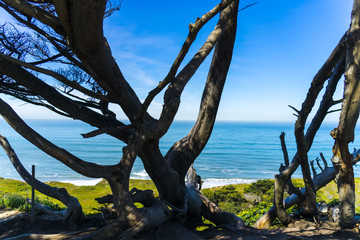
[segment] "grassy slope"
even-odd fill
[[[103,180],[94,186],[77,186],[69,183],[53,182],[48,182],[49,185],[60,188],[66,188],[69,194],[77,198],[83,207],[85,214],[93,214],[99,212],[98,209],[103,205],[98,203],[95,198],[101,197],[111,193],[110,188],[106,180]],[[31,198],[31,187],[24,182],[10,179],[4,179],[0,178],[0,197],[6,195],[18,195],[25,198]],[[134,187],[141,190],[148,189],[152,189],[157,196],[158,194],[152,181],[148,180],[130,180],[130,189]],[[46,196],[36,191],[35,194],[40,201],[48,199],[52,202],[56,203],[61,207],[65,206],[55,199],[50,199]]]
[[[245,209],[252,208],[251,204],[243,199],[244,192],[260,195],[262,195],[262,201],[271,204],[271,190],[259,194],[256,189],[260,186],[252,185],[257,188],[249,188],[250,184],[237,184],[230,187],[217,187],[210,189],[204,189],[203,192],[206,196],[211,196],[216,198],[220,206],[237,214]],[[99,212],[99,208],[103,206],[95,201],[95,198],[104,196],[111,193],[110,187],[104,179],[103,181],[94,186],[77,186],[69,183],[49,182],[48,184],[52,186],[66,188],[69,194],[79,199],[85,213],[86,214],[93,214]],[[31,198],[31,187],[27,184],[21,181],[0,178],[0,196],[11,195],[17,195],[26,198]],[[329,185],[317,192],[318,201],[324,201],[328,203],[338,198],[336,184],[332,181]],[[148,180],[130,180],[130,189],[134,187],[144,190],[145,189],[152,189],[157,197],[158,194],[152,181]],[[36,192],[36,197],[40,200],[48,200],[59,205],[60,207],[64,207],[61,203],[40,193]],[[356,212],[360,214],[360,199],[356,198]],[[293,181],[296,186],[302,186],[303,184],[301,179],[294,179]],[[356,186],[360,186],[360,180],[359,178],[355,180]],[[356,195],[359,196],[360,192],[360,188],[356,187]]]

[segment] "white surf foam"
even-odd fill
[[[73,184],[77,186],[94,186],[102,180],[101,178],[97,179],[83,180],[69,180],[59,181],[65,183],[69,183]]]
[[[238,179],[240,178],[224,179],[209,178],[205,179],[201,179],[204,181],[203,184],[202,188],[210,188],[215,187],[228,185],[232,184],[236,184],[247,183],[247,184],[252,183],[258,181],[255,179]]]

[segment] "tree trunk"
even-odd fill
[[[333,149],[333,156],[332,161],[337,172],[337,179],[340,204],[340,226],[343,228],[351,228],[354,226],[355,204],[355,186],[353,169],[352,164],[352,158],[349,152],[348,145],[349,143],[354,141],[354,133],[356,124],[359,116],[360,104],[360,32],[360,0],[355,0],[352,13],[350,30],[346,44],[346,60],[345,83],[344,98],[338,127],[332,133],[335,143]]]
[[[289,166],[279,174],[275,176],[274,206],[278,215],[283,223],[287,224],[292,221],[287,215],[283,206],[283,196],[285,188],[285,185],[292,175],[296,170],[301,162],[308,158],[306,152],[310,149],[317,131],[320,127],[330,108],[335,103],[332,97],[336,89],[337,84],[343,73],[343,67],[345,51],[345,43],[347,34],[346,32],[325,63],[315,76],[306,98],[302,106],[301,112],[295,109],[301,118],[297,120],[297,130],[296,130],[298,150]],[[317,111],[308,128],[305,136],[306,150],[304,148],[304,141],[301,124],[303,128],[304,121],[306,121],[308,115],[313,106],[318,95],[324,83],[330,76],[330,79],[319,108]],[[300,158],[301,154],[303,155],[303,159]],[[309,184],[311,189],[313,187]]]

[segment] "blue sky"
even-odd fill
[[[258,0],[257,4],[241,12],[239,16],[237,37],[232,64],[225,87],[218,115],[218,120],[245,121],[296,121],[288,104],[300,108],[313,77],[329,55],[349,26],[352,0]],[[188,33],[188,25],[217,4],[216,0],[150,1],[139,1],[123,0],[121,9],[105,20],[105,34],[112,48],[113,54],[125,76],[142,101],[147,94],[160,81],[164,78]],[[186,88],[182,97],[182,103],[177,116],[178,120],[195,120],[211,57],[210,57],[198,71]],[[39,108],[32,108],[17,101],[12,101],[12,105],[23,118],[55,118],[56,116]],[[190,59],[216,24],[217,18],[212,21],[200,32],[185,61]],[[162,104],[162,94],[154,100],[149,112],[156,117],[160,112]],[[333,114],[326,119],[330,121],[337,121],[339,115]],[[241,8],[256,1],[241,1]],[[0,18],[0,23],[8,18],[2,14]],[[120,119],[124,117],[115,107]],[[337,97],[342,95],[340,86]]]

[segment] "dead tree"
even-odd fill
[[[351,20],[351,24],[346,44],[346,60],[345,81],[344,100],[342,104],[342,108],[338,127],[331,132],[335,142],[333,149],[333,156],[332,161],[337,173],[336,180],[337,178],[338,189],[340,204],[340,224],[342,228],[351,228],[354,226],[355,204],[355,186],[352,162],[353,158],[349,151],[348,144],[354,141],[354,133],[356,124],[359,116],[360,104],[360,65],[359,63],[360,55],[359,51],[360,47],[359,35],[360,27],[360,0],[355,0],[354,2]]]
[[[298,166],[301,164],[306,188],[306,197],[310,204],[310,210],[313,212],[317,187],[311,179],[307,156],[307,152],[310,148],[314,137],[324,118],[328,112],[334,112],[328,110],[332,105],[341,101],[332,101],[332,96],[336,88],[337,83],[341,76],[345,74],[345,81],[344,94],[338,127],[331,132],[335,142],[333,149],[333,156],[332,161],[334,168],[331,174],[336,172],[336,176],[340,201],[340,226],[343,228],[352,228],[354,225],[355,203],[355,191],[354,176],[352,164],[357,159],[357,155],[351,155],[348,148],[348,144],[354,141],[354,136],[355,126],[359,117],[360,103],[360,80],[359,61],[360,57],[359,52],[360,43],[359,36],[360,8],[360,0],[355,0],[351,18],[351,25],[349,30],[340,41],[331,55],[315,77],[308,92],[307,96],[300,110],[293,108],[297,113],[297,119],[295,127],[295,134],[297,145],[297,152],[291,164],[278,175],[275,176],[275,198],[274,208],[254,225],[261,228],[265,226],[269,226],[269,220],[275,216],[274,210],[282,223],[287,224],[293,221],[285,212],[286,206],[283,205],[283,196],[285,185]],[[307,131],[306,137],[303,134],[305,122],[324,83],[329,78],[329,83],[320,106]],[[313,174],[314,180],[319,177],[313,166]],[[329,169],[325,166],[324,172]]]
[[[313,178],[314,185],[316,191],[320,189],[325,186],[336,178],[336,171],[334,167],[328,167],[326,160],[324,160],[324,167],[321,172],[322,173],[317,174],[315,178]],[[255,228],[266,229],[270,227],[277,216],[276,211],[274,205],[270,210],[259,219],[258,219],[254,225]],[[292,194],[284,200],[283,205],[285,210],[298,203],[305,194],[307,189],[303,188],[302,187],[301,192],[302,197],[301,198],[296,194]],[[353,159],[352,164],[354,165],[360,160],[359,156],[360,152],[360,148],[352,153]]]
[[[95,137],[101,134],[107,134],[126,144],[121,159],[116,165],[108,166],[87,162],[50,142],[25,123],[5,101],[0,100],[0,114],[14,130],[38,148],[80,174],[93,178],[105,178],[109,183],[112,190],[114,206],[118,215],[117,220],[93,234],[92,238],[99,239],[117,238],[121,233],[126,238],[138,232],[159,226],[168,220],[170,215],[184,222],[195,218],[208,217],[216,224],[227,224],[240,229],[243,225],[241,219],[232,214],[228,214],[211,205],[196,189],[186,187],[184,179],[189,168],[206,145],[213,128],[223,88],[231,60],[236,32],[238,8],[238,0],[224,0],[189,26],[189,34],[168,73],[156,88],[150,91],[144,102],[140,101],[138,97],[123,75],[111,52],[110,47],[103,33],[103,19],[115,12],[107,0],[46,1],[0,0],[0,6],[22,25],[28,28],[28,32],[22,32],[12,24],[6,23],[0,27],[0,92],[17,98],[29,103],[45,107],[61,115],[84,122],[96,128],[96,130],[82,135],[86,137]],[[187,136],[175,143],[165,156],[160,152],[159,139],[165,135],[172,123],[179,107],[181,95],[185,87],[205,59],[213,50],[213,55],[211,64],[204,89],[197,121]],[[160,199],[141,209],[135,207],[133,197],[129,190],[129,177],[134,162],[137,155],[142,159],[145,169],[159,190]],[[219,20],[203,45],[187,64],[183,62],[200,29],[215,15],[219,15]],[[161,116],[157,120],[147,112],[152,100],[164,89],[164,101]],[[127,125],[117,119],[115,114],[108,108],[109,104],[119,105],[131,123]],[[55,63],[59,70],[52,70],[48,65]]]
[[[316,133],[320,127],[330,108],[340,102],[332,100],[338,82],[343,74],[345,61],[345,43],[347,34],[345,34],[328,59],[319,71],[314,78],[305,100],[300,111],[292,107],[296,112],[297,119],[295,127],[295,133],[297,144],[297,152],[289,165],[275,177],[274,206],[278,217],[283,224],[286,225],[294,221],[286,213],[283,204],[283,196],[286,185],[292,175],[301,163],[303,171],[304,181],[307,188],[305,204],[308,209],[304,212],[314,212],[315,196],[315,187],[311,179],[307,156],[307,153],[311,147]],[[307,130],[305,136],[303,133],[306,120],[315,103],[315,101],[326,80],[329,80],[327,87],[320,105]],[[263,225],[262,223],[257,226]]]

